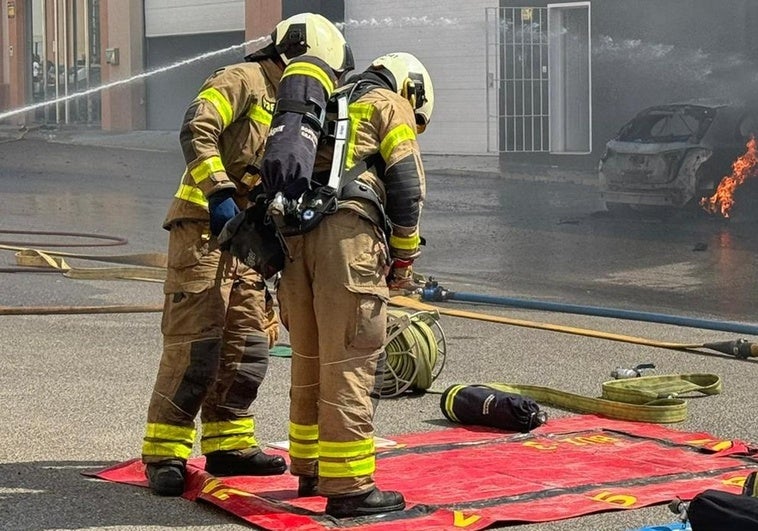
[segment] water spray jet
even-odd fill
[[[158,74],[173,70],[180,67],[215,56],[220,55],[255,44],[262,44],[271,38],[268,36],[263,36],[221,49],[203,53],[194,57],[175,62],[175,63],[137,74],[128,78],[106,83],[96,87],[73,93],[68,95],[0,113],[0,121],[4,120],[11,117],[45,107],[49,105],[54,105],[86,96],[108,89],[123,85]]]

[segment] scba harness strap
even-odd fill
[[[222,246],[247,265],[268,279],[283,269],[287,252],[285,237],[307,233],[317,227],[325,216],[335,213],[339,207],[339,200],[362,199],[373,205],[386,238],[390,238],[392,230],[381,200],[371,186],[356,179],[371,167],[381,168],[383,161],[378,153],[358,162],[349,170],[345,172],[344,167],[349,129],[349,117],[348,106],[353,97],[359,97],[378,85],[370,80],[359,80],[351,86],[347,86],[336,92],[328,102],[330,110],[336,108],[336,119],[327,122],[322,132],[334,139],[334,154],[329,172],[312,175],[311,183],[323,183],[308,190],[296,200],[287,200],[280,191],[268,202],[259,191],[253,190],[250,195],[254,202],[253,206],[230,221],[224,229],[220,238]],[[303,106],[296,105],[289,109],[294,112],[305,110]]]
[[[373,160],[361,161],[343,176],[346,182],[337,190],[328,185],[322,185],[308,191],[297,201],[288,201],[279,193],[269,205],[269,211],[283,237],[307,233],[315,228],[325,216],[335,213],[339,207],[339,201],[354,199],[362,199],[373,205],[382,223],[382,228],[388,238],[392,230],[381,201],[376,193],[368,184],[358,181],[356,177],[371,168]]]
[[[320,107],[319,103],[311,100],[305,103],[294,100],[279,100],[276,104],[274,115],[285,112],[290,112],[302,115],[302,120],[319,133],[324,129],[326,111]]]
[[[349,103],[377,86],[375,82],[368,80],[359,80],[334,93],[327,104],[329,110],[336,113],[336,118],[326,123],[326,135],[334,140],[334,149],[330,171],[312,175],[311,183],[326,183],[314,187],[306,192],[296,201],[289,201],[281,194],[276,194],[268,210],[283,237],[307,233],[315,228],[325,216],[336,213],[340,200],[363,199],[372,204],[376,210],[387,238],[391,235],[391,226],[385,212],[381,201],[374,190],[368,185],[358,181],[357,177],[372,167],[378,167],[381,163],[381,157],[377,154],[360,161],[348,171],[343,171],[348,145],[349,121]]]

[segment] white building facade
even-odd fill
[[[415,54],[426,66],[433,81],[435,93],[435,106],[431,126],[419,139],[423,152],[443,154],[482,154],[487,152],[488,121],[487,116],[487,54],[485,9],[498,6],[498,2],[491,0],[468,0],[464,2],[448,0],[421,0],[411,3],[400,0],[385,0],[378,2],[363,0],[345,0],[345,34],[354,52],[357,69],[365,68],[373,58],[391,51],[403,51]]]

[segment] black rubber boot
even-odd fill
[[[205,471],[216,476],[266,476],[283,474],[287,469],[286,462],[283,457],[266,454],[257,447],[241,450],[223,451],[213,452],[206,455]]]
[[[150,488],[154,494],[161,496],[180,496],[184,493],[186,467],[184,462],[180,461],[169,461],[159,463],[147,464],[146,469],[146,474]]]
[[[331,497],[327,499],[325,514],[338,518],[356,517],[403,510],[405,506],[404,496],[400,492],[394,491],[381,491],[377,488],[368,492],[357,495],[342,497]]]
[[[318,477],[306,476],[299,476],[298,479],[298,497],[310,497],[318,495]]]

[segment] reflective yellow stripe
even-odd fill
[[[142,455],[161,457],[173,457],[186,460],[190,457],[192,450],[192,446],[187,446],[183,444],[179,443],[144,441],[142,448]]]
[[[218,172],[224,172],[225,170],[224,166],[219,156],[213,156],[204,160],[189,172],[193,178],[194,182],[198,184],[209,177],[212,174]]]
[[[216,422],[206,423],[203,424],[203,437],[215,437],[224,435],[247,434],[254,432],[254,421],[251,417],[250,419],[242,419]]]
[[[201,440],[201,453],[206,454],[217,451],[224,451],[244,449],[257,446],[259,445],[252,434],[239,434],[241,435],[219,436],[208,439],[204,436]]]
[[[187,427],[164,424],[151,423],[146,426],[146,431],[142,449],[142,455],[165,457],[174,457],[187,460],[191,454],[192,448],[196,434],[196,430],[191,427]]]
[[[319,475],[323,477],[340,478],[344,478],[365,476],[369,476],[375,472],[375,457],[371,456],[363,459],[345,462],[341,463],[337,463],[319,460],[318,467]]]
[[[348,143],[346,147],[347,153],[345,165],[345,169],[349,169],[353,167],[355,163],[356,151],[356,141],[358,129],[361,121],[370,121],[374,110],[373,105],[366,103],[354,103],[349,105],[350,133]]]
[[[292,75],[303,75],[311,77],[317,80],[324,88],[329,95],[334,91],[334,84],[331,78],[322,69],[315,65],[303,62],[298,62],[296,63],[292,63],[285,68],[282,76],[282,80],[286,77]]]
[[[452,388],[449,392],[446,398],[445,403],[445,410],[451,419],[457,422],[460,422],[456,415],[454,414],[453,407],[455,397],[460,390],[465,386],[463,385],[459,385]]]
[[[208,203],[202,191],[198,188],[193,186],[182,184],[175,195],[175,197],[191,202],[205,208],[208,208]]]
[[[367,454],[373,454],[375,450],[373,438],[356,441],[346,442],[331,442],[319,441],[318,448],[320,457],[339,458],[348,458],[365,456]]]
[[[402,237],[394,235],[391,236],[389,242],[390,247],[397,249],[414,251],[419,247],[421,241],[420,236],[417,232],[412,235],[407,237]]]
[[[303,440],[318,440],[318,425],[302,425],[290,422],[289,425],[289,436],[296,439]]]
[[[188,427],[165,424],[153,423],[149,423],[146,427],[146,431],[145,438],[152,439],[161,439],[187,443],[191,445],[193,443],[196,436],[196,431],[193,427]]]
[[[217,111],[221,118],[223,127],[224,128],[228,127],[232,120],[233,116],[233,111],[231,103],[229,101],[221,92],[214,88],[210,88],[203,91],[198,95],[198,99],[203,99],[212,104]]]
[[[263,107],[258,105],[252,105],[248,111],[247,116],[252,120],[260,123],[267,126],[270,126],[272,120],[272,116],[270,112]]]
[[[317,459],[319,456],[318,446],[316,442],[304,443],[295,442],[290,439],[289,448],[289,455],[294,458],[309,459]]]
[[[401,124],[390,131],[381,142],[380,147],[380,152],[384,160],[387,161],[394,150],[400,143],[411,140],[415,140],[416,136],[413,130],[406,124]]]

